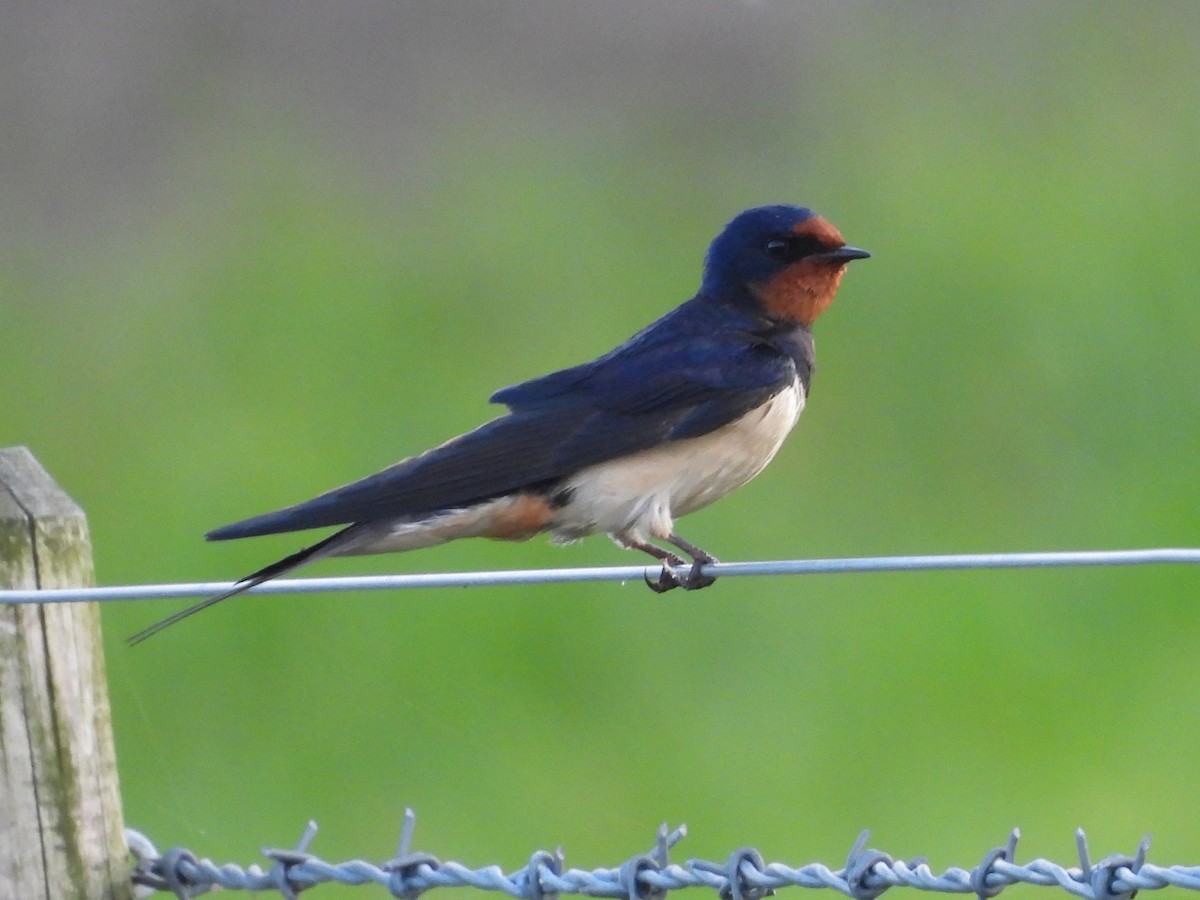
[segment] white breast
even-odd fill
[[[555,514],[550,526],[558,540],[571,540],[600,531],[616,535],[664,538],[673,531],[673,520],[713,502],[751,480],[770,462],[795,424],[806,402],[798,381],[760,406],[729,424],[700,437],[681,440],[587,468],[572,478],[565,486],[570,489],[570,501]]]

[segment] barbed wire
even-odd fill
[[[647,853],[635,855],[614,868],[563,870],[563,852],[535,851],[525,867],[507,874],[496,864],[474,869],[410,849],[416,817],[406,809],[396,856],[378,866],[358,859],[332,865],[307,851],[318,829],[311,821],[294,850],[263,849],[271,867],[217,865],[179,847],[160,854],[147,837],[129,828],[126,836],[136,863],[132,878],[144,897],[155,891],[170,891],[182,900],[213,890],[276,891],[289,900],[305,889],[331,881],[354,886],[376,883],[398,899],[415,900],[422,892],[441,887],[466,887],[501,892],[519,900],[555,900],[558,894],[650,900],[663,900],[669,891],[692,887],[715,889],[721,900],[762,900],[784,887],[830,888],[855,900],[874,900],[891,887],[902,886],[933,892],[974,894],[981,900],[989,900],[1014,883],[1060,888],[1085,900],[1131,900],[1137,891],[1175,887],[1200,891],[1200,866],[1158,866],[1145,862],[1151,839],[1143,837],[1133,856],[1111,855],[1092,864],[1083,828],[1075,831],[1079,866],[1068,868],[1040,858],[1021,865],[1015,861],[1019,830],[1011,831],[1005,846],[990,849],[973,869],[952,867],[936,875],[924,859],[904,861],[865,846],[870,832],[861,832],[842,867],[835,870],[816,862],[796,868],[780,863],[766,864],[760,852],[748,847],[734,851],[724,863],[691,858],[681,865],[669,862],[669,851],[687,834],[685,825],[671,831],[661,825],[654,848]]]
[[[1200,564],[1200,548],[1158,548],[1154,549],[864,557],[718,563],[703,566],[705,573],[720,577],[840,574],[869,572],[928,571],[1065,567],[1123,566],[1157,564]],[[604,581],[639,582],[645,577],[657,577],[658,566],[616,566],[608,567],[539,569],[290,579],[276,579],[248,589],[247,593],[264,594],[310,593],[332,591],[530,585],[537,584]],[[66,602],[196,598],[216,595],[234,586],[227,582],[198,582],[36,590],[0,590],[0,603],[27,604]]]

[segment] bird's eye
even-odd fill
[[[764,249],[767,255],[773,259],[780,260],[786,259],[789,255],[790,246],[788,241],[780,239],[772,239],[767,242]]]

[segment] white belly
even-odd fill
[[[673,531],[674,519],[695,511],[748,482],[770,462],[795,424],[805,404],[804,392],[798,381],[756,409],[733,422],[703,436],[678,441],[584,469],[566,483],[571,500],[554,514],[550,526],[557,540],[572,540],[596,532],[643,537],[664,538]]]

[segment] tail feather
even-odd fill
[[[333,547],[343,542],[353,527],[341,530],[314,544],[273,563],[237,581],[231,589],[203,600],[156,622],[127,638],[128,646],[135,646],[175,624],[205,609],[324,556],[328,555]]]

